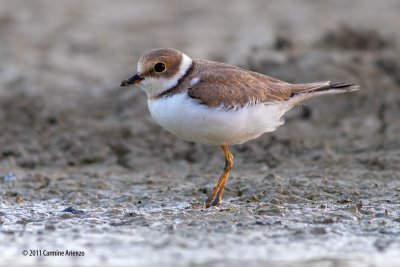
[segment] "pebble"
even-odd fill
[[[83,210],[79,210],[72,207],[68,207],[64,209],[63,212],[69,212],[73,214],[83,214],[84,212]]]
[[[21,195],[17,195],[15,199],[15,202],[19,204],[21,204],[23,201],[23,197]]]
[[[16,181],[17,179],[16,173],[15,175],[13,172],[8,172],[8,173],[4,175],[0,174],[0,177],[3,177],[4,181],[5,182],[9,182]]]

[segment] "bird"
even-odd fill
[[[138,60],[136,73],[121,82],[121,86],[138,85],[147,95],[148,108],[153,119],[170,133],[186,141],[220,146],[224,154],[225,164],[222,172],[211,193],[205,201],[206,208],[220,204],[224,190],[233,166],[234,158],[229,146],[241,144],[258,137],[265,133],[274,131],[284,123],[283,115],[293,107],[305,100],[315,96],[356,91],[360,88],[357,84],[348,82],[332,82],[328,81],[296,84],[288,83],[272,77],[228,64],[199,59],[193,59],[178,50],[171,48],[160,48],[147,51]]]

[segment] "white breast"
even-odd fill
[[[220,145],[225,143],[230,144],[239,144],[258,137],[265,132],[271,132],[284,123],[280,118],[286,110],[286,104],[259,104],[251,105],[235,110],[228,110],[221,108],[210,108],[205,105],[199,104],[196,100],[189,98],[185,92],[168,97],[159,99],[148,99],[148,106],[152,116],[160,125],[173,134],[185,140],[195,142]]]

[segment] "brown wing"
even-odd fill
[[[291,84],[260,74],[248,71],[238,68],[227,68],[225,64],[224,68],[205,70],[198,74],[199,82],[188,89],[188,95],[192,98],[199,100],[202,103],[214,107],[223,106],[229,108],[239,107],[251,103],[261,102],[266,103],[272,103],[282,101],[290,98],[292,91]]]
[[[312,93],[331,90],[350,91],[358,87],[351,83],[332,83],[328,81],[311,83],[297,84],[292,84],[258,73],[250,71],[226,64],[201,60],[195,60],[189,75],[182,80],[182,88],[188,88],[188,94],[191,98],[196,99],[201,103],[213,107],[235,108],[254,103],[276,103],[287,100],[299,94],[308,94],[303,100],[313,95]],[[198,83],[190,83],[194,78],[198,79]]]

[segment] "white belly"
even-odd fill
[[[258,137],[263,133],[274,131],[278,126],[283,124],[283,120],[280,119],[286,109],[284,104],[259,104],[248,106],[235,110],[225,110],[222,108],[210,108],[205,105],[201,105],[195,100],[188,97],[186,93],[181,93],[170,97],[158,99],[148,99],[148,106],[152,116],[160,125],[173,134],[185,140],[195,142],[210,144],[220,145],[225,143],[230,144],[239,144]]]

